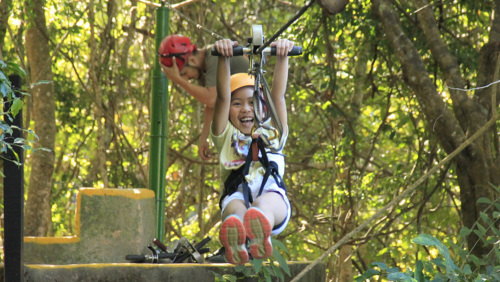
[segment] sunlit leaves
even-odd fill
[[[284,152],[287,156],[285,180],[293,206],[292,220],[280,239],[288,246],[290,259],[313,260],[334,242],[365,220],[446,156],[434,137],[433,124],[426,124],[416,94],[405,84],[401,68],[372,8],[372,1],[349,1],[346,11],[333,16],[326,16],[318,5],[314,5],[282,34],[304,48],[304,56],[290,58],[289,80],[286,99],[290,132]],[[51,41],[56,96],[58,133],[55,153],[58,161],[54,178],[53,208],[55,234],[71,233],[71,196],[80,186],[102,186],[102,177],[94,163],[101,135],[106,139],[106,171],[112,187],[146,187],[149,164],[151,67],[156,58],[152,34],[155,27],[154,8],[143,3],[114,1],[117,11],[107,30],[109,2],[94,2],[94,31],[90,30],[88,3],[84,1],[47,1],[48,36]],[[220,186],[218,161],[202,162],[198,156],[197,147],[203,116],[203,107],[179,87],[170,83],[168,100],[168,147],[166,181],[166,240],[186,234],[201,238],[208,234],[216,237],[219,217],[218,202]],[[421,231],[431,230],[454,237],[464,237],[474,232],[482,234],[489,228],[485,217],[478,230],[460,229],[458,217],[460,206],[456,196],[459,192],[455,177],[456,170],[453,166],[428,179],[416,192],[350,241],[357,249],[353,257],[360,266],[384,257],[388,265],[394,259],[401,266],[414,265],[411,255],[416,247],[409,241]],[[296,13],[307,1],[239,1],[194,1],[179,10],[199,24],[219,34],[244,42],[249,37],[251,24],[263,24],[267,39]],[[476,80],[479,48],[487,41],[491,15],[491,1],[457,1],[431,2],[441,32],[440,36],[459,63],[464,80],[474,86]],[[416,20],[418,7],[413,7],[412,1],[390,1],[398,4],[398,14],[405,30],[412,39],[447,107],[453,108],[442,72],[436,64]],[[10,19],[12,34],[7,37],[3,54],[7,62],[19,61],[18,55],[23,53],[22,38],[25,24],[20,1],[14,1],[15,8]],[[215,42],[215,37],[198,29],[173,11],[170,15],[169,32],[187,35],[200,47]],[[91,61],[92,51],[98,56],[102,50],[89,50],[91,40],[110,52],[96,61]],[[91,85],[88,71],[97,62],[99,69],[98,85]],[[0,91],[4,97],[9,91],[5,76],[0,71]],[[270,82],[272,77],[274,58],[269,58],[265,67]],[[14,100],[14,111],[29,103]],[[103,121],[105,134],[98,132],[97,120]],[[101,92],[103,101],[95,102],[96,90]],[[100,44],[109,38],[107,47]],[[221,247],[214,241],[212,249]],[[1,130],[8,132],[8,128],[0,125]],[[0,62],[2,67],[10,63]]]

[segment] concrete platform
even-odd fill
[[[77,196],[75,225],[76,235],[66,237],[24,237],[24,258],[26,264],[74,264],[97,263],[122,263],[129,262],[124,258],[128,254],[148,254],[147,245],[151,243],[155,235],[156,226],[155,205],[155,196],[153,191],[148,189],[105,189],[81,188]]]
[[[187,282],[196,282],[215,281],[214,273],[225,274],[235,274],[234,266],[230,264],[197,264],[193,263],[177,264],[148,264],[142,263],[138,264],[124,263],[111,263],[107,264],[85,264],[63,265],[26,265],[25,272],[25,282],[81,281],[104,282],[141,281],[164,281]],[[300,280],[304,282],[321,282],[326,280],[325,264],[319,264]],[[288,262],[292,277],[287,277],[284,281],[289,281],[307,266],[310,263],[304,262]],[[259,281],[255,278],[247,278],[239,281]]]
[[[128,254],[151,254],[146,246],[152,242],[156,226],[154,193],[147,189],[103,189],[81,188],[77,197],[77,203],[75,225],[76,232],[75,236],[59,238],[49,237],[24,237],[24,277],[26,282],[53,282],[90,281],[94,282],[151,281],[196,282],[215,281],[215,272],[221,275],[230,274],[242,277],[235,270],[234,266],[230,264],[216,264],[212,263],[200,264],[193,263],[171,264],[130,263],[124,258]],[[326,280],[325,264],[319,264],[299,281],[305,282],[322,282]],[[287,262],[291,273],[291,277],[286,277],[285,281],[289,281],[303,270],[310,263],[306,262]],[[259,281],[255,278],[245,278],[237,281]],[[3,274],[3,266],[0,264],[0,273]]]

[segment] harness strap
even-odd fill
[[[278,164],[273,161],[269,161],[265,147],[264,141],[260,137],[262,136],[253,137],[244,165],[237,170],[233,170],[224,183],[224,192],[220,199],[219,206],[221,207],[223,198],[235,193],[241,183],[242,186],[243,194],[246,207],[249,208],[253,200],[252,194],[247,181],[244,176],[248,175],[251,164],[255,155],[256,155],[258,160],[265,169],[265,172],[261,186],[258,195],[259,197],[262,193],[268,178],[272,175],[279,187],[283,188],[286,192],[286,187],[282,179],[279,174]],[[258,159],[258,152],[261,151],[261,157]]]

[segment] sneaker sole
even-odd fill
[[[250,208],[245,214],[244,220],[244,224],[247,235],[249,239],[250,253],[254,259],[255,258],[259,259],[266,258],[272,255],[273,251],[271,242],[270,237],[272,230],[268,220],[262,212],[258,209],[254,208]]]
[[[223,223],[219,235],[219,239],[222,244],[225,248],[225,255],[226,259],[229,263],[236,264],[244,264],[249,261],[249,256],[247,250],[245,246],[246,238],[246,233],[244,227],[239,218],[233,216],[229,216]]]

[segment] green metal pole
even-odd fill
[[[156,238],[162,240],[164,235],[165,207],[165,186],[167,147],[167,142],[168,126],[167,122],[168,108],[168,97],[167,80],[163,74],[157,57],[155,55],[153,73],[151,115],[150,148],[149,188],[155,192],[156,204],[156,217],[157,223],[156,234]],[[155,49],[155,54],[158,49],[163,38],[168,34],[169,10],[162,5],[156,12]]]

